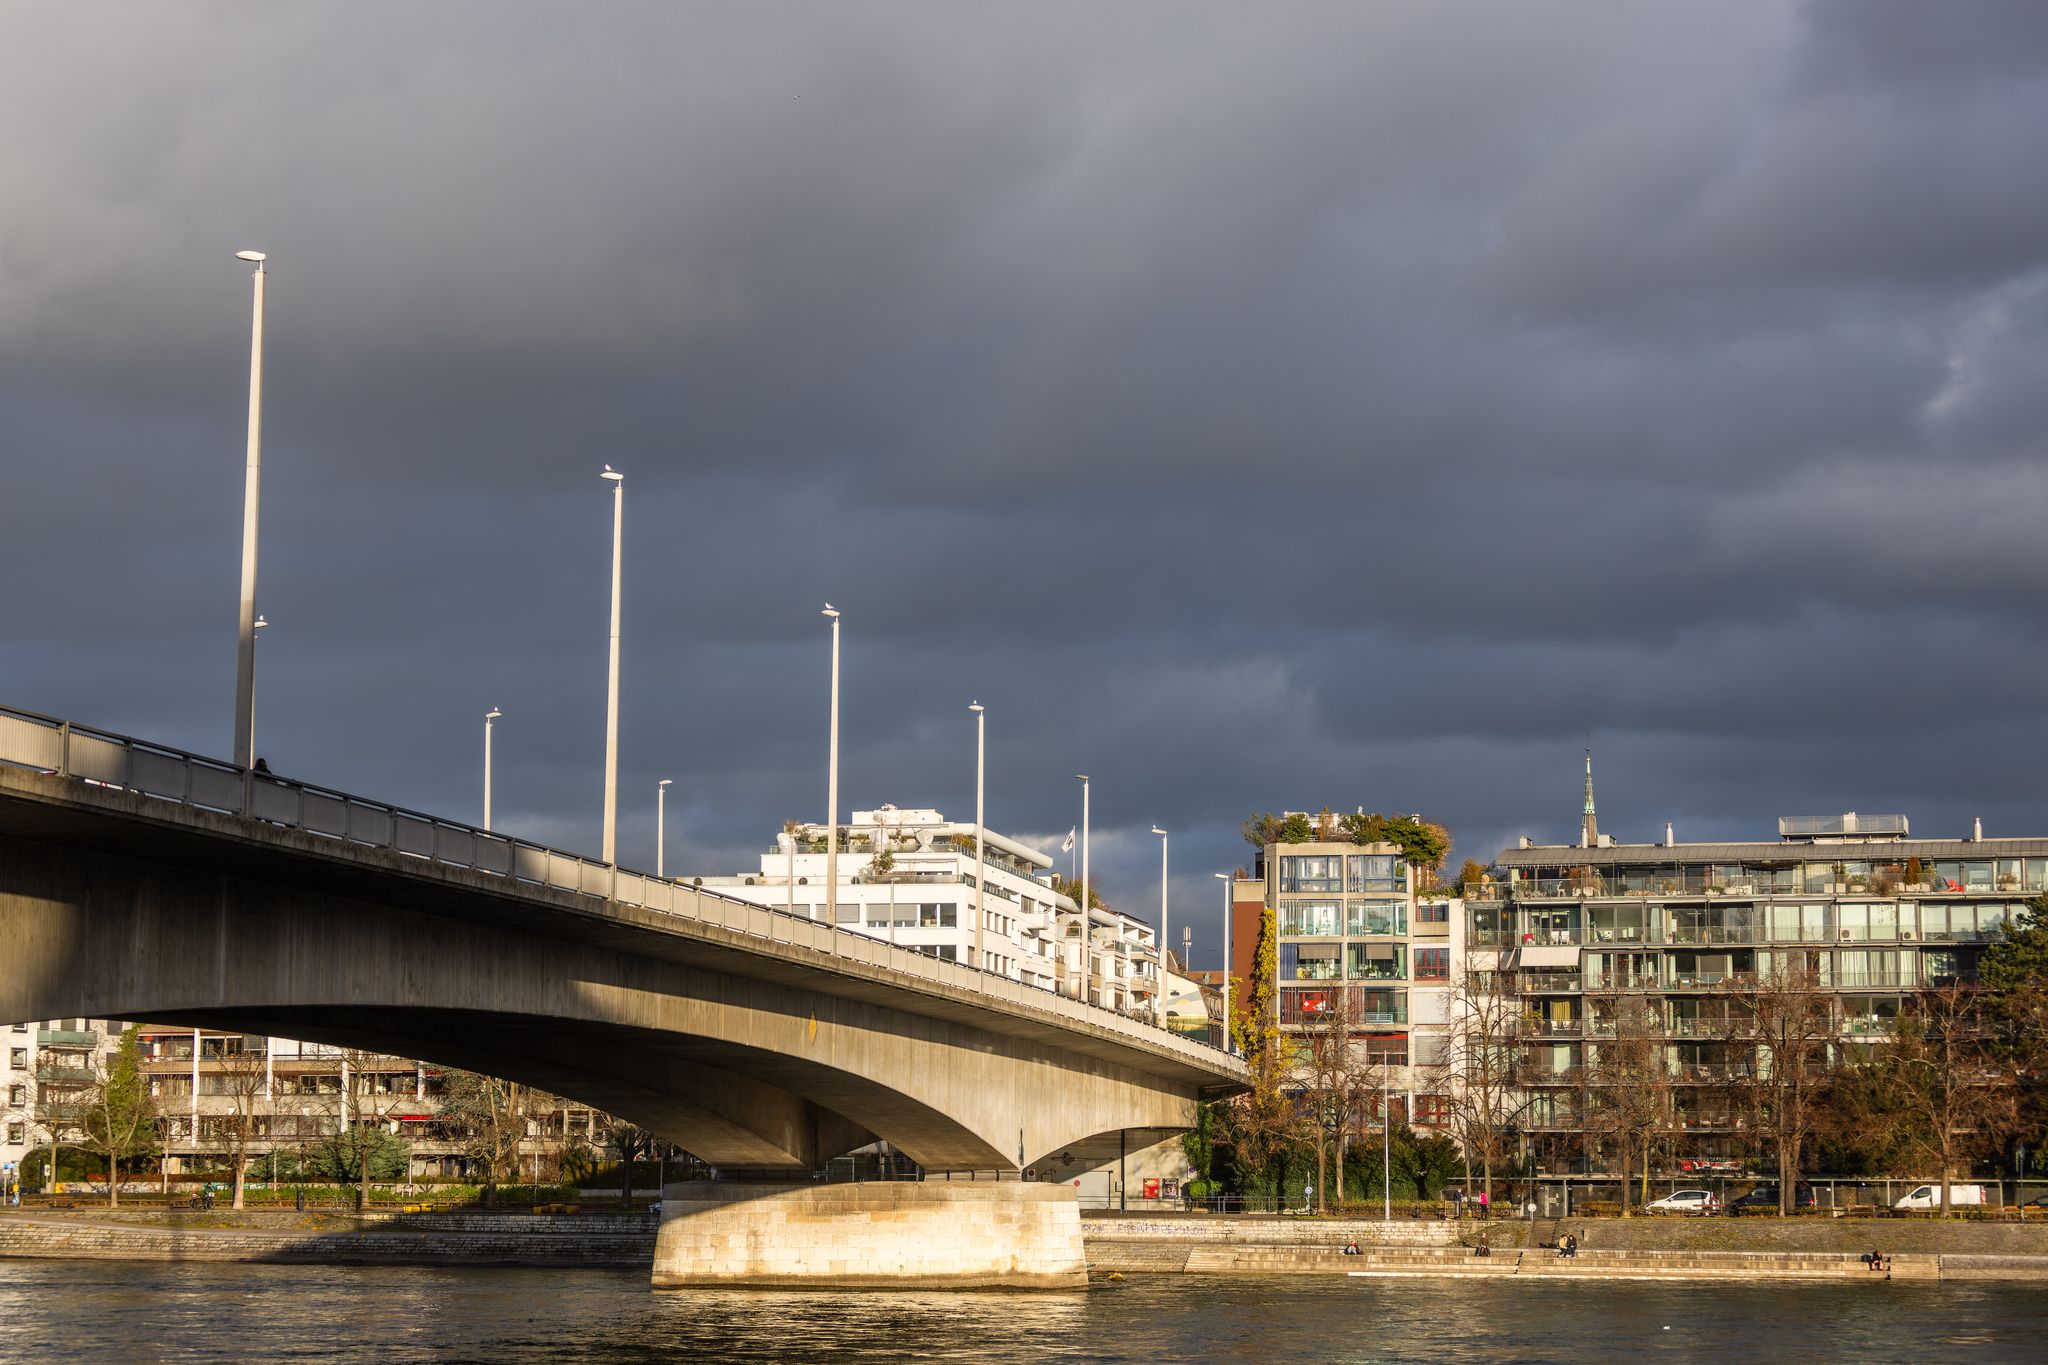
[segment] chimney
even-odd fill
[[[1518,840],[1518,848],[1523,849],[1527,849],[1531,847],[1531,837],[1525,834],[1520,836]]]
[[[1982,820],[1980,816],[1973,819],[1973,830],[1971,838],[1973,842],[1981,842],[1983,838],[1982,825]]]
[[[1673,823],[1667,821],[1665,835],[1664,843],[1666,847],[1671,847],[1675,845],[1675,839]]]

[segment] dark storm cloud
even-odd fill
[[[1604,824],[1628,837],[1765,835],[1779,812],[1902,808],[1925,830],[2048,831],[2032,757],[2044,749],[2048,361],[2048,36],[2033,4],[1595,5],[548,7],[241,7],[0,12],[0,207],[0,448],[5,458],[3,700],[214,752],[226,749],[248,293],[232,249],[271,251],[259,745],[282,770],[461,817],[475,810],[480,714],[499,705],[500,821],[578,847],[595,843],[609,509],[597,465],[628,470],[624,815],[628,858],[650,853],[654,781],[673,776],[671,858],[721,872],[752,862],[784,817],[821,818],[825,598],[846,608],[846,803],[972,807],[971,696],[990,705],[990,823],[1055,842],[1077,818],[1076,770],[1096,776],[1097,866],[1119,902],[1156,907],[1156,821],[1174,830],[1174,894],[1214,951],[1214,872],[1246,858],[1234,828],[1248,810],[1363,805],[1448,819],[1466,856],[1574,829],[1582,735],[1598,748]]]

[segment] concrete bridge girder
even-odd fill
[[[706,947],[696,962],[649,955],[615,932],[616,944],[480,921],[476,904],[389,904],[321,889],[317,871],[285,881],[231,876],[198,860],[141,858],[19,836],[0,819],[0,950],[16,969],[0,986],[0,1016],[23,1019],[94,1016],[222,1025],[369,1047],[530,1082],[636,1120],[721,1166],[802,1169],[879,1135],[930,1169],[1015,1168],[1082,1136],[1120,1127],[1184,1127],[1193,1120],[1194,1086],[1063,1049],[1055,1029],[1036,1039],[893,1006],[886,1000],[806,987],[803,973]]]

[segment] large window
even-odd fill
[[[1345,856],[1348,890],[1354,893],[1401,891],[1406,889],[1405,874],[1397,855],[1354,855]]]
[[[1415,913],[1416,923],[1448,923],[1450,906],[1448,900],[1418,901]]]
[[[1281,904],[1277,916],[1279,934],[1283,936],[1337,936],[1340,932],[1338,903],[1333,901],[1302,901]]]
[[[1336,987],[1303,988],[1299,987],[1282,987],[1280,991],[1281,1023],[1286,1024],[1314,1024],[1328,1019],[1343,1006],[1342,988]]]
[[[1285,892],[1341,892],[1343,888],[1343,858],[1339,855],[1289,855],[1280,858],[1280,891]]]
[[[948,903],[923,903],[918,906],[919,916],[917,923],[919,928],[951,928],[957,926],[958,906]]]
[[[1403,901],[1353,901],[1348,906],[1346,932],[1350,936],[1404,935],[1407,931],[1407,902]]]
[[[1279,951],[1279,974],[1282,979],[1305,980],[1334,980],[1339,978],[1340,943],[1332,942],[1282,942]]]
[[[1406,979],[1405,962],[1406,945],[1396,942],[1380,943],[1351,943],[1347,951],[1347,975],[1353,980],[1376,981],[1397,981]]]
[[[1433,947],[1415,947],[1414,952],[1414,976],[1417,981],[1433,980],[1438,981],[1449,979],[1449,948],[1445,946]]]

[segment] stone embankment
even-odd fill
[[[652,1261],[657,1220],[645,1214],[563,1217],[524,1215],[372,1215],[366,1218],[249,1216],[175,1220],[69,1213],[0,1216],[0,1258],[87,1259],[91,1260],[572,1267],[645,1269]]]
[[[1150,1220],[1084,1219],[1088,1262],[1093,1272],[1243,1275],[1345,1275],[1361,1277],[1504,1277],[1873,1282],[1885,1280],[2048,1280],[2048,1228],[1982,1224],[1783,1222],[1774,1220],[1649,1220],[1572,1222],[1554,1229],[1539,1224],[1538,1234],[1573,1233],[1579,1240],[1579,1254],[1566,1258],[1553,1247],[1528,1246],[1530,1225],[1287,1218],[1165,1218]],[[1873,1272],[1867,1258],[1871,1250],[1882,1251],[1888,1268]]]

